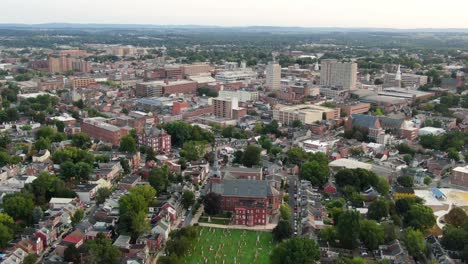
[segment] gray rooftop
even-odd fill
[[[213,184],[212,189],[213,192],[220,194],[223,196],[235,196],[255,198],[265,198],[269,196],[273,196],[278,194],[277,190],[270,186],[268,181],[248,180],[242,180],[223,180],[221,184]]]

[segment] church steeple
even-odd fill
[[[214,157],[213,160],[213,164],[211,172],[211,177],[216,177],[220,178],[221,176],[221,174],[219,168],[219,164],[217,150],[215,142],[212,147],[213,147],[213,153]]]
[[[402,78],[400,66],[399,64],[397,70],[395,77],[395,86],[399,88],[401,87],[401,80]]]

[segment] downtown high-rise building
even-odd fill
[[[357,74],[357,64],[349,62],[339,62],[333,59],[321,59],[320,82],[320,86],[339,88],[343,90],[351,90],[356,88]]]
[[[274,90],[278,90],[280,89],[281,79],[281,66],[276,62],[269,62],[266,68],[266,87],[274,91]]]

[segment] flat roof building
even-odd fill
[[[340,108],[329,108],[321,106],[314,105],[310,105],[302,104],[303,105],[285,106],[281,106],[274,110],[273,111],[273,119],[283,124],[290,125],[293,121],[298,120],[305,124],[311,124],[318,121],[325,120],[336,119],[340,118]]]

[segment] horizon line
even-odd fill
[[[17,26],[24,26],[22,27],[33,26],[37,27],[40,26],[51,26],[55,25],[58,26],[63,25],[63,27],[70,26],[109,26],[143,26],[147,27],[151,26],[158,27],[191,27],[226,28],[256,28],[254,27],[263,28],[286,28],[309,29],[354,29],[397,30],[401,31],[406,30],[468,30],[468,27],[463,28],[463,27],[458,28],[452,27],[389,27],[379,27],[357,26],[289,26],[267,25],[224,25],[202,24],[160,24],[138,23],[105,23],[83,22],[55,22],[33,23],[15,23],[1,22],[0,27],[4,26],[8,26],[12,27]]]

